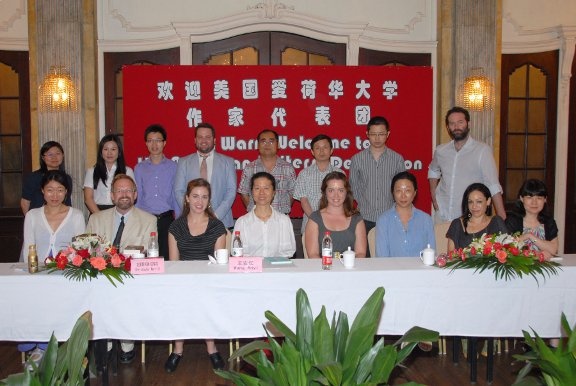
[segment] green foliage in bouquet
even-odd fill
[[[242,347],[233,354],[230,360],[240,357],[256,368],[257,377],[234,371],[217,370],[216,373],[240,386],[287,385],[293,386],[306,385],[374,385],[387,384],[391,373],[411,352],[419,341],[438,341],[438,332],[416,327],[411,329],[393,345],[385,345],[383,336],[374,344],[374,340],[383,307],[384,288],[379,287],[364,304],[350,327],[345,313],[334,314],[330,324],[327,319],[324,305],[318,315],[314,320],[306,291],[299,289],[296,296],[296,329],[295,333],[270,311],[266,311],[265,315],[274,328],[284,335],[284,342],[274,339],[267,329],[268,341],[254,341]],[[270,350],[274,360],[269,360],[263,350]]]
[[[481,273],[487,270],[493,271],[496,279],[508,279],[520,278],[525,275],[532,276],[537,282],[539,277],[545,278],[558,273],[560,264],[553,261],[546,260],[541,252],[535,251],[519,242],[517,237],[503,233],[496,234],[483,234],[480,238],[475,238],[468,247],[454,250],[447,254],[446,261],[444,266],[453,270],[463,268],[475,269],[475,272]]]
[[[94,234],[83,234],[74,237],[72,244],[58,253],[55,258],[47,258],[45,262],[48,273],[62,271],[64,276],[70,280],[83,281],[103,275],[116,287],[116,282],[123,284],[123,278],[128,277],[133,277],[129,271],[131,260],[124,257],[118,250],[102,237]]]
[[[69,386],[77,386],[84,385],[84,374],[87,363],[86,354],[92,327],[92,315],[90,311],[86,311],[77,321],[72,331],[68,341],[59,346],[56,338],[53,333],[42,360],[38,368],[33,362],[31,371],[27,367],[23,373],[13,374],[0,382],[0,385],[13,386],[54,386],[58,385]]]
[[[525,341],[532,350],[524,354],[514,355],[514,358],[528,362],[520,372],[513,386],[549,385],[547,386],[571,386],[576,384],[576,325],[571,329],[563,312],[561,320],[562,327],[567,336],[566,340],[561,339],[557,348],[549,347],[541,337],[533,330],[534,337],[533,339],[527,331],[523,331]],[[529,375],[534,368],[540,368],[543,377],[540,379],[532,375]]]

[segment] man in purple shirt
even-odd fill
[[[159,245],[159,254],[167,261],[169,256],[168,247],[168,229],[174,218],[174,213],[178,206],[172,192],[172,188],[174,184],[177,166],[175,162],[165,157],[163,153],[167,137],[166,130],[160,125],[154,124],[145,129],[145,137],[146,145],[149,151],[149,156],[135,166],[134,171],[138,194],[138,198],[135,206],[156,216],[157,220],[158,237]]]

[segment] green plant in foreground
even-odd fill
[[[92,315],[90,311],[87,311],[78,319],[72,331],[68,341],[59,346],[56,337],[52,334],[49,344],[39,367],[33,366],[32,370],[25,369],[23,373],[12,374],[5,379],[0,381],[0,385],[14,386],[18,385],[39,386],[65,385],[70,386],[84,385],[84,372],[86,367],[86,363],[85,359],[92,326]]]
[[[545,341],[533,330],[534,337],[533,339],[527,331],[523,331],[525,341],[532,350],[524,354],[514,355],[516,359],[523,360],[527,362],[526,366],[521,370],[514,384],[516,386],[527,386],[544,384],[550,386],[571,386],[576,384],[576,325],[571,329],[563,312],[561,319],[562,327],[567,336],[566,340],[561,339],[557,348],[553,348],[546,345]],[[540,369],[542,373],[542,379],[527,375],[536,367]]]
[[[419,341],[438,341],[438,332],[418,327],[414,327],[392,345],[385,345],[383,336],[374,344],[375,336],[383,307],[384,288],[379,286],[365,303],[349,328],[348,317],[344,312],[335,313],[329,324],[324,305],[318,315],[314,320],[307,294],[303,289],[299,289],[296,296],[296,332],[290,329],[270,311],[265,311],[265,316],[275,329],[285,336],[282,343],[272,337],[267,329],[268,341],[254,341],[242,347],[231,356],[231,361],[239,356],[256,368],[257,376],[252,376],[234,371],[216,370],[217,374],[242,386],[273,385],[370,385],[387,384],[391,373],[411,352]],[[262,350],[271,350],[274,360],[270,361]]]

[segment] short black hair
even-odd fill
[[[368,122],[366,131],[369,132],[370,128],[373,126],[379,125],[383,125],[385,126],[387,131],[391,130],[390,129],[389,123],[387,119],[385,117],[381,116],[374,116]]]
[[[253,189],[255,180],[262,177],[267,179],[272,183],[273,189],[275,192],[276,190],[276,182],[274,176],[267,172],[261,171],[263,172],[258,172],[254,174],[251,178],[250,183],[250,187],[251,191]]]
[[[317,134],[311,141],[310,148],[313,149],[315,143],[320,141],[322,140],[326,140],[330,143],[329,144],[331,150],[333,147],[332,139],[327,135],[325,134]]]
[[[70,189],[68,178],[66,173],[60,170],[48,170],[43,176],[41,180],[41,188],[43,189],[49,182],[54,181],[60,183],[68,192]]]
[[[152,124],[146,128],[144,135],[144,140],[147,141],[147,138],[148,134],[153,133],[160,133],[162,136],[164,141],[168,140],[167,139],[167,134],[165,129],[162,125],[158,124]]]
[[[44,173],[48,171],[47,165],[43,157],[51,148],[55,147],[59,149],[64,157],[64,152],[63,148],[61,144],[55,141],[49,141],[45,143],[44,143],[40,150],[40,155],[39,159],[40,165],[40,170]],[[64,171],[65,171],[64,163],[64,159],[63,158],[62,162],[59,167],[59,170]]]
[[[279,136],[277,132],[271,129],[265,129],[258,133],[257,138],[259,141],[261,135],[268,132],[273,134],[274,135],[277,142],[279,141]]]
[[[406,179],[412,182],[415,191],[417,191],[418,190],[416,177],[411,173],[407,171],[403,171],[398,173],[393,177],[391,184],[391,191],[393,194],[394,190],[394,186],[396,182],[397,181],[401,179]]]

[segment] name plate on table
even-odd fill
[[[262,257],[230,257],[228,267],[229,265],[229,272],[238,273],[259,273],[263,272],[263,261]]]
[[[148,274],[155,274],[164,272],[164,258],[145,258],[143,259],[132,259],[131,262],[130,273],[135,275]]]

